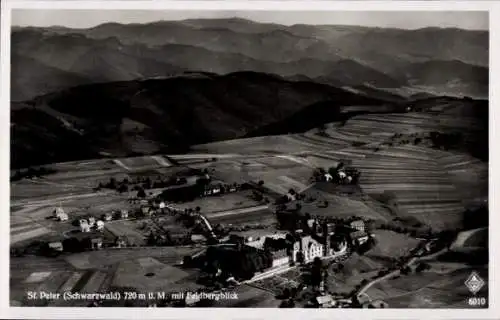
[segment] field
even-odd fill
[[[221,308],[225,308],[229,307],[238,308],[252,307],[253,308],[277,308],[280,303],[273,294],[267,291],[254,287],[250,285],[241,285],[227,292],[231,293],[235,293],[238,298],[236,299],[228,299],[216,301],[213,305],[213,307]]]
[[[413,274],[406,276],[402,276],[382,282],[376,284],[367,291],[367,295],[373,299],[382,299],[389,303],[389,307],[394,308],[470,308],[471,306],[467,304],[467,300],[472,296],[464,283],[473,270],[463,266],[461,268],[445,273],[439,272],[427,271],[420,274]],[[485,281],[487,284],[487,269],[479,270],[475,269]],[[488,286],[486,285],[477,295],[484,296],[488,291]]]
[[[451,250],[456,251],[464,251],[482,249],[488,248],[488,228],[481,228],[460,232],[457,237],[457,238],[454,242],[450,247]]]
[[[482,127],[475,118],[469,117],[460,111],[460,117],[454,111],[456,106],[452,103],[441,107],[446,112],[441,112],[437,109],[431,112],[391,114],[375,114],[356,116],[350,119],[343,125],[327,125],[326,136],[319,136],[316,129],[300,134],[236,140],[220,142],[195,147],[195,149],[213,153],[220,152],[259,152],[267,154],[266,158],[254,161],[267,166],[253,166],[244,174],[254,179],[262,179],[271,190],[283,194],[291,187],[296,188],[307,186],[311,168],[322,166],[326,168],[334,166],[340,161],[351,160],[353,166],[361,171],[360,186],[365,194],[374,195],[388,192],[393,195],[400,215],[413,217],[436,230],[462,227],[462,213],[467,202],[479,197],[485,197],[488,193],[488,165],[466,154],[455,151],[438,150],[422,145],[405,144],[399,145],[381,145],[396,134],[407,134],[445,130],[478,130]],[[278,157],[296,163],[295,168],[290,164],[287,173],[279,171],[288,164],[269,159],[269,155],[283,152],[287,150],[288,155]],[[242,171],[236,164],[230,171]],[[275,153],[268,152],[275,147]]]
[[[239,192],[237,193],[233,193],[227,194],[220,196],[216,196],[200,198],[194,200],[194,201],[177,204],[174,207],[182,209],[189,208],[193,209],[199,206],[201,208],[201,212],[208,216],[212,213],[221,211],[225,211],[235,209],[251,207],[258,205],[259,203],[250,198],[251,192]]]
[[[236,225],[234,226],[243,225],[258,225],[262,224],[267,225],[272,225],[276,222],[276,218],[274,213],[265,206],[259,206],[255,207],[235,210],[230,210],[225,212],[221,212],[211,215],[207,215],[207,217],[211,223],[215,224]]]
[[[109,222],[105,224],[105,229],[109,232],[116,237],[125,237],[132,243],[139,245],[145,245],[145,239],[146,235],[142,233],[138,230],[137,222],[133,221],[119,220],[115,221]]]
[[[396,134],[410,135],[419,132],[458,130],[469,133],[482,128],[473,118],[453,113],[453,105],[446,105],[442,111],[360,115],[341,123],[329,123],[321,136],[316,128],[303,133],[233,140],[195,146],[189,154],[168,156],[162,155],[128,158],[92,160],[46,165],[58,172],[36,179],[25,179],[11,183],[10,239],[13,246],[23,245],[32,241],[60,237],[74,229],[71,222],[78,217],[88,215],[98,216],[113,210],[136,208],[126,201],[136,192],[119,194],[112,190],[93,191],[99,182],[108,182],[110,178],[167,177],[177,172],[192,169],[208,169],[215,179],[228,183],[262,180],[268,191],[263,194],[272,201],[292,189],[316,197],[317,201],[310,203],[301,202],[302,212],[321,216],[344,217],[359,216],[386,222],[398,217],[411,218],[431,227],[434,231],[462,228],[463,212],[468,202],[488,197],[488,164],[461,151],[435,149],[423,144],[393,142]],[[192,273],[174,266],[185,256],[199,251],[200,247],[179,247],[108,249],[67,255],[52,259],[36,257],[11,259],[11,301],[23,302],[25,290],[103,290],[112,286],[122,287],[133,286],[146,290],[195,286]],[[386,300],[393,307],[461,306],[467,290],[462,284],[470,271],[463,265],[432,262],[433,267],[419,276],[412,275],[382,282],[369,289],[368,295]],[[393,231],[375,230],[377,246],[363,256],[355,254],[343,262],[344,269],[339,271],[330,270],[327,284],[331,292],[348,293],[364,279],[372,278],[381,269],[390,265],[392,260],[409,252],[419,241]],[[207,197],[174,206],[182,208],[200,208],[211,224],[242,226],[252,224],[266,224],[273,231],[276,220],[272,204],[266,206],[251,199],[251,190],[215,197]],[[296,270],[237,288],[241,299],[220,301],[215,305],[223,307],[275,307],[278,303],[273,294],[284,286],[299,280],[300,275]],[[335,167],[340,161],[349,163],[361,172],[359,187],[352,188],[352,195],[345,195],[347,189],[328,183],[311,183],[310,179],[314,169]],[[140,225],[154,222],[146,220],[142,221],[115,221],[106,224],[106,232],[115,236],[124,235],[138,244],[144,244],[145,232]],[[455,247],[474,247],[484,242],[484,234],[471,232],[458,238]],[[187,231],[170,217],[160,217],[162,226],[174,234]],[[58,222],[47,218],[60,205],[69,215],[69,222]]]
[[[96,251],[85,252],[71,255],[66,257],[66,261],[78,269],[97,269],[106,268],[114,264],[127,260],[151,257],[155,258],[163,263],[172,264],[176,264],[180,262],[184,256],[197,252],[200,248],[192,247],[149,247],[145,248],[137,247],[135,248],[129,248],[115,249]]]
[[[278,295],[282,293],[283,289],[292,287],[297,285],[302,282],[302,278],[301,271],[297,268],[291,270],[281,274],[275,275],[271,277],[264,279],[255,281],[251,283],[251,285],[262,290],[272,293],[274,295]]]
[[[372,232],[375,236],[377,243],[375,247],[371,250],[366,253],[367,256],[375,258],[396,258],[408,255],[410,250],[414,248],[418,245],[420,241],[403,234],[397,233],[393,231],[387,230],[376,230]]]
[[[130,205],[127,201],[128,195],[94,193],[84,197],[67,197],[34,201],[25,200],[24,203],[11,205],[11,215],[10,219],[11,231],[11,243],[15,244],[49,235],[58,235],[62,237],[62,233],[75,229],[71,222],[80,217],[91,215],[99,218],[102,214],[111,212],[112,210],[129,209]],[[50,219],[54,209],[60,205],[68,215],[68,221],[62,222]]]
[[[389,211],[379,206],[377,207],[373,206],[370,202],[358,197],[341,196],[323,191],[326,189],[319,185],[315,185],[303,193],[308,196],[313,196],[316,200],[311,203],[301,203],[302,207],[301,211],[312,215],[345,218],[353,216],[366,217],[364,218],[386,221],[390,220],[392,217]],[[324,207],[324,201],[328,201],[328,206]],[[318,184],[323,184],[334,185],[326,182]]]
[[[142,293],[150,292],[169,291],[173,284],[182,281],[187,289],[189,283],[196,281],[196,276],[191,276],[190,273],[182,269],[162,263],[155,259],[148,257],[133,260],[129,260],[119,263],[113,276],[112,287],[117,288],[133,288]]]

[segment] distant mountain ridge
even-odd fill
[[[416,82],[425,92],[427,86],[435,86],[438,90],[477,96],[488,96],[488,83],[483,81],[484,74],[488,73],[488,51],[489,36],[487,31],[429,28],[414,30],[388,29],[348,26],[322,25],[285,25],[255,22],[234,17],[234,19],[192,19],[180,21],[161,21],[143,24],[130,24],[108,23],[85,29],[74,29],[57,26],[44,28],[29,27],[12,29],[12,54],[30,59],[37,63],[28,70],[21,63],[12,68],[21,74],[34,73],[33,79],[26,78],[14,84],[12,96],[15,101],[28,100],[37,95],[57,90],[60,86],[49,86],[43,91],[38,73],[49,79],[48,69],[52,68],[73,74],[90,82],[125,81],[176,74],[189,70],[213,72],[223,74],[241,71],[252,71],[275,74],[286,77],[305,76],[315,81],[340,86],[356,86],[368,84],[380,88],[404,87]],[[70,87],[82,84],[80,80],[75,80],[54,70],[53,79],[62,77],[66,81],[50,80]],[[448,67],[448,62],[461,62],[459,68]],[[456,89],[456,84],[446,79],[456,79],[461,85],[460,91]]]

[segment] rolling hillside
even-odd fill
[[[185,151],[190,145],[242,137],[262,126],[278,122],[319,103],[326,102],[331,110],[348,105],[381,105],[384,101],[370,98],[340,89],[316,83],[288,81],[274,75],[250,72],[240,72],[222,76],[206,73],[188,73],[182,76],[154,80],[118,82],[80,86],[39,97],[29,102],[12,104],[12,117],[11,161],[14,168],[40,163],[67,161],[98,156],[104,152],[114,156]]]
[[[11,99],[15,101],[23,100],[27,97],[33,97],[45,94],[48,92],[55,92],[68,87],[91,83],[91,80],[81,75],[59,69],[55,67],[48,66],[34,59],[17,54],[13,54],[11,58]]]

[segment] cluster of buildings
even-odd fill
[[[114,219],[128,219],[129,215],[128,210],[122,209],[123,210],[116,211],[112,213],[107,213],[103,214],[99,220],[92,216],[85,218],[80,218],[79,223],[80,231],[84,233],[90,232],[92,230],[103,231],[105,223],[110,221]]]
[[[311,262],[316,258],[327,258],[336,255],[341,255],[347,252],[347,247],[354,247],[362,245],[368,241],[370,237],[365,228],[365,224],[363,220],[356,220],[347,225],[338,226],[333,223],[326,222],[320,223],[315,219],[311,219],[307,221],[310,230],[307,233],[300,229],[293,232],[278,232],[271,234],[262,234],[262,231],[254,230],[231,234],[228,242],[235,243],[256,249],[267,253],[271,255],[272,259],[271,267],[276,267],[298,263],[307,263]]]
[[[272,267],[276,267],[298,263],[308,263],[312,261],[317,257],[322,258],[328,257],[345,252],[348,244],[346,238],[335,237],[335,226],[331,223],[326,223],[309,234],[304,233],[302,230],[297,230],[293,233],[277,233],[264,236],[253,237],[245,236],[231,235],[230,241],[239,243],[260,250],[270,253],[272,257]]]

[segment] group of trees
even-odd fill
[[[215,278],[221,270],[219,277],[226,279],[231,276],[238,280],[247,280],[252,279],[256,272],[265,270],[272,266],[272,257],[268,252],[255,249],[250,247],[244,246],[238,250],[219,247],[208,247],[205,258],[205,266],[203,267],[203,271]]]
[[[393,136],[391,141],[385,142],[384,144],[389,146],[398,145],[412,144],[417,145],[424,143],[426,143],[432,147],[435,148],[446,150],[457,148],[463,146],[464,138],[463,133],[459,132],[450,132],[446,133],[435,131],[430,132],[406,134],[398,133]]]
[[[480,228],[489,226],[489,210],[487,205],[482,205],[472,209],[468,209],[464,212],[463,217],[463,225],[470,229]]]
[[[316,288],[320,286],[321,282],[326,279],[327,279],[328,275],[328,272],[324,266],[322,261],[319,257],[315,257],[311,266],[311,278],[310,276],[311,285]]]
[[[464,138],[462,132],[443,133],[439,132],[435,132],[431,132],[429,137],[433,147],[441,149],[447,150],[459,147],[463,144]]]
[[[23,248],[15,248],[11,250],[11,255],[16,256],[30,255],[49,256],[55,256],[60,254],[61,252],[49,247],[49,243],[45,241],[35,241]],[[74,253],[86,251],[92,249],[91,240],[91,236],[83,238],[72,237],[66,238],[61,241],[62,247],[62,251],[69,253]]]
[[[292,231],[303,228],[303,215],[302,215],[297,211],[277,211],[276,214],[277,221],[277,225],[278,229],[283,230],[287,230]]]
[[[28,179],[41,177],[45,175],[52,174],[57,172],[58,171],[52,168],[43,167],[35,168],[30,167],[24,170],[20,169],[21,170],[16,170],[14,174],[11,176],[10,180],[13,181],[18,181],[25,178]]]
[[[169,177],[156,176],[156,179],[149,176],[141,176],[133,178],[134,179],[125,178],[122,180],[118,180],[113,177],[111,178],[105,183],[100,182],[96,188],[96,190],[104,189],[109,189],[116,190],[120,192],[125,192],[129,190],[129,189],[135,191],[153,189],[164,188],[172,186],[177,186],[187,184],[187,177],[174,175]],[[200,185],[206,179],[203,177],[199,177]],[[208,174],[208,171],[205,172]]]
[[[260,192],[256,190],[253,190],[252,193],[252,198],[256,201],[261,202],[270,203],[270,201],[268,197],[266,197]]]
[[[420,273],[424,271],[429,270],[431,269],[431,265],[425,262],[420,262],[422,263],[418,263],[418,265],[414,268],[415,273]],[[406,266],[401,269],[401,274],[403,275],[407,275],[411,273],[412,273],[412,268],[408,266]]]
[[[191,233],[187,233],[179,237],[175,237],[171,235],[169,231],[162,231],[159,233],[151,231],[147,238],[146,244],[149,246],[165,246],[186,245],[193,244],[191,237]]]

